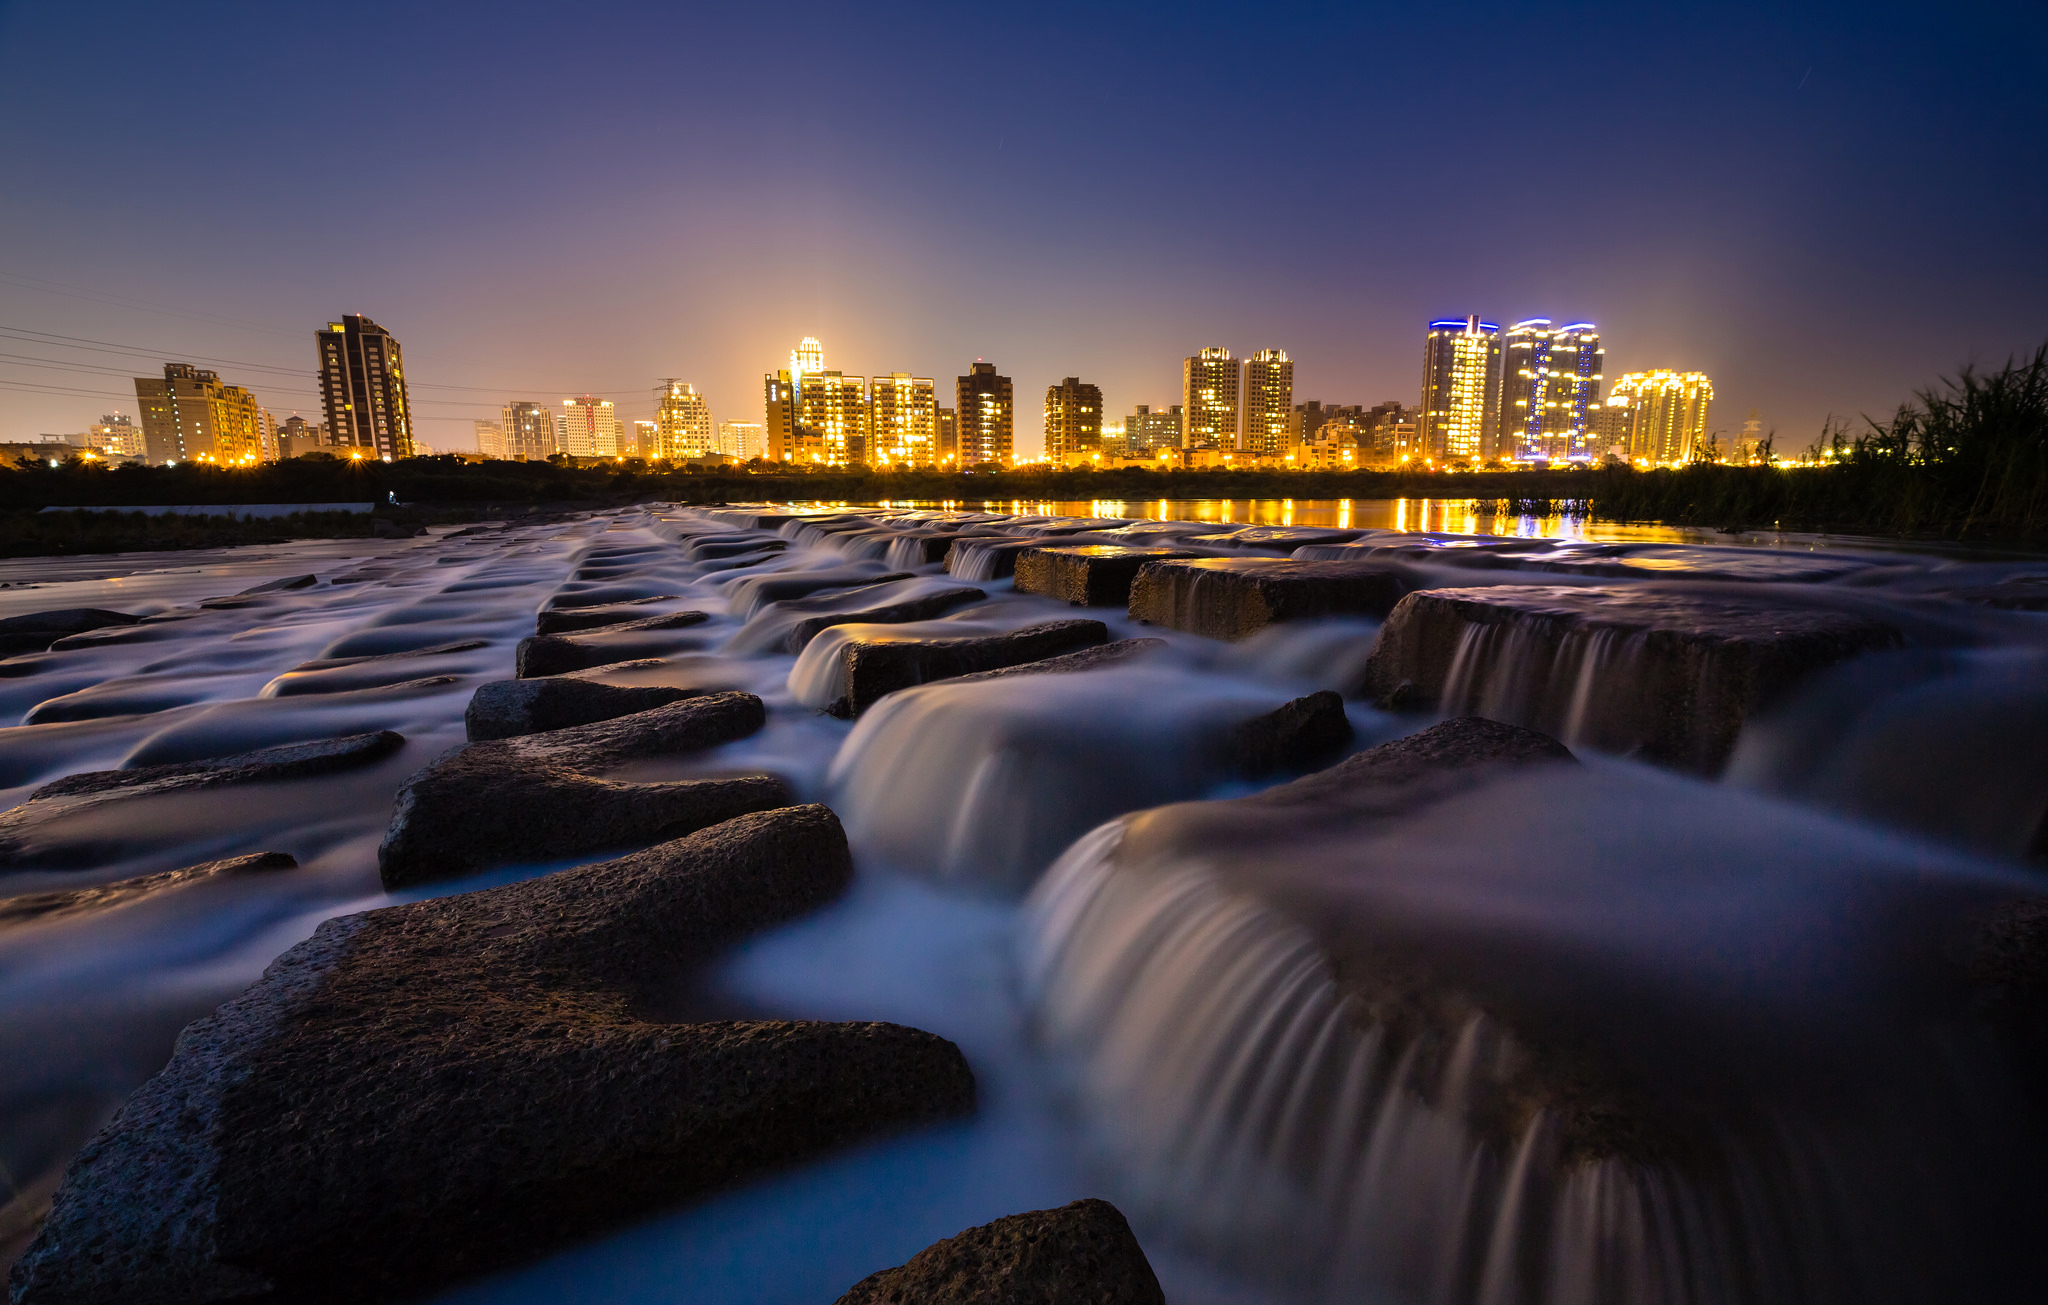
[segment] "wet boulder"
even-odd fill
[[[388,889],[467,874],[494,865],[552,860],[677,837],[737,816],[789,805],[793,799],[783,780],[767,775],[646,783],[618,782],[594,773],[640,758],[701,751],[757,732],[765,722],[765,706],[750,693],[722,693],[698,696],[617,718],[548,732],[471,743],[451,751],[409,777],[397,792],[393,816],[378,852],[382,880]]]
[[[933,1244],[901,1266],[869,1275],[838,1300],[838,1305],[1127,1305],[1164,1305],[1165,1294],[1121,1211],[1102,1199],[1083,1199],[1058,1208],[1009,1216]]]
[[[1137,573],[1130,589],[1129,614],[1132,619],[1221,640],[1242,640],[1275,623],[1335,616],[1384,617],[1399,599],[1402,587],[1399,578],[1386,568],[1354,562],[1247,558],[1201,558],[1148,562]]]
[[[75,916],[93,914],[130,905],[208,881],[297,868],[296,859],[282,852],[263,852],[212,861],[85,888],[50,890],[0,898],[0,929],[27,924],[40,924]]]
[[[803,618],[791,629],[784,642],[784,651],[798,654],[823,630],[839,624],[900,624],[937,618],[956,607],[986,599],[985,591],[970,587],[951,587],[903,601],[857,611],[827,613]]]
[[[103,609],[80,608],[53,610],[0,618],[0,657],[9,657],[24,653],[44,651],[59,639],[104,628],[137,624],[142,619],[129,614]]]
[[[1158,652],[1166,647],[1164,639],[1138,638],[1115,641],[1069,653],[1007,667],[950,678],[951,683],[967,683],[1030,675],[1069,673],[1107,668]]]
[[[298,664],[266,685],[261,697],[287,697],[336,693],[390,686],[424,678],[420,672],[429,668],[410,664],[415,659],[481,652],[490,648],[488,640],[458,640],[413,650],[318,659]],[[488,658],[468,658],[449,669],[481,668]]]
[[[784,572],[758,576],[736,582],[729,589],[729,611],[743,619],[751,616],[769,603],[801,598],[827,590],[859,587],[912,578],[908,572],[873,573],[851,568],[806,572]]]
[[[1875,619],[1827,609],[1796,607],[1780,599],[1645,584],[1595,587],[1504,586],[1420,591],[1402,598],[1381,629],[1355,692],[1379,705],[1480,713],[1555,734],[1571,742],[1713,776],[1722,769],[1746,720],[1811,674],[1863,653],[1903,646],[1901,631]]]
[[[1350,744],[1355,734],[1338,692],[1324,690],[1289,702],[1271,712],[1241,722],[1231,730],[1221,746],[1224,763],[1241,778],[1255,779],[1283,772],[1307,770],[1328,764]]]
[[[1016,558],[1015,585],[1017,591],[1035,593],[1081,606],[1124,606],[1130,602],[1133,582],[1141,567],[1149,563],[1199,556],[1193,553],[1165,548],[1145,548],[1120,545],[1080,544],[1031,548],[1020,553]]]
[[[536,615],[535,635],[568,634],[602,627],[622,625],[645,617],[645,613],[637,610],[650,603],[681,600],[682,595],[658,595],[605,606],[545,609]]]
[[[665,685],[616,685],[588,677],[583,672],[564,675],[490,682],[476,689],[465,712],[466,735],[471,742],[498,739],[568,728],[621,717],[700,695],[703,690]],[[659,662],[624,663],[651,667]]]
[[[557,675],[638,658],[661,655],[696,645],[692,639],[679,640],[664,633],[705,623],[709,617],[701,611],[685,611],[609,624],[577,635],[536,635],[521,640],[515,651],[515,674],[518,678]]]
[[[846,695],[834,714],[857,715],[889,692],[936,680],[1019,665],[1107,643],[1108,629],[1100,620],[1067,620],[1044,623],[1003,634],[934,639],[848,642],[841,651]]]
[[[972,1111],[975,1082],[957,1047],[928,1033],[889,1024],[764,1021],[669,1023],[659,1016],[693,973],[744,936],[816,908],[842,892],[852,873],[844,836],[829,809],[811,806],[749,816],[623,858],[518,883],[335,918],[272,964],[255,986],[183,1032],[171,1059],[72,1160],[42,1231],[11,1272],[16,1305],[125,1301],[377,1302],[410,1299],[834,1148]]]

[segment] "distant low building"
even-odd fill
[[[1150,458],[1160,449],[1173,449],[1180,447],[1183,425],[1183,408],[1179,404],[1156,410],[1145,404],[1138,404],[1124,422],[1125,449],[1128,456]]]
[[[142,457],[147,453],[143,430],[121,413],[106,414],[85,433],[87,446],[104,456]]]
[[[277,457],[281,459],[296,458],[315,451],[332,452],[330,435],[322,424],[308,422],[295,412],[277,427]]]

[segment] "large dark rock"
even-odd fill
[[[542,733],[467,744],[444,755],[407,779],[398,791],[391,824],[379,849],[380,872],[387,889],[460,875],[498,864],[540,862],[676,837],[737,816],[790,804],[792,797],[782,780],[767,775],[652,783],[611,782],[592,773],[638,758],[698,751],[753,734],[765,723],[765,706],[750,693],[720,693],[700,696],[610,720]]]
[[[950,678],[953,683],[974,682],[1028,675],[1068,673],[1106,668],[1158,652],[1167,646],[1163,639],[1138,638],[1114,641],[1075,652],[996,669]]]
[[[858,623],[873,624],[898,624],[933,619],[956,607],[985,599],[985,591],[970,587],[957,587],[940,590],[917,598],[858,611],[829,613],[805,618],[792,628],[785,640],[785,651],[799,654],[819,632],[834,625]]]
[[[410,665],[412,659],[481,652],[490,648],[488,640],[460,640],[408,651],[318,659],[297,665],[264,686],[263,697],[286,697],[329,694],[396,685],[424,678],[418,673],[429,668]],[[465,660],[480,667],[488,659],[476,658]],[[450,669],[464,669],[464,663],[457,663]]]
[[[933,1244],[899,1267],[869,1275],[841,1298],[837,1305],[1164,1305],[1164,1294],[1142,1249],[1120,1211],[1104,1200],[1083,1199],[1059,1208],[1009,1216]]]
[[[679,647],[674,637],[661,637],[661,632],[691,627],[708,621],[708,615],[700,611],[685,611],[607,625],[580,635],[536,635],[521,640],[515,651],[515,675],[520,678],[554,675],[675,651]]]
[[[858,570],[836,570],[784,572],[752,577],[735,583],[729,589],[729,611],[744,620],[769,603],[801,598],[826,590],[859,587],[912,578],[909,572],[876,574]]]
[[[956,1047],[933,1035],[889,1024],[790,1022],[664,1023],[658,1015],[690,973],[735,940],[832,900],[851,878],[844,836],[830,810],[812,805],[744,818],[621,859],[510,885],[335,918],[271,965],[257,985],[184,1031],[171,1060],[72,1161],[42,1232],[11,1273],[16,1305],[128,1302],[374,1302],[413,1298],[836,1146],[971,1111],[975,1082]]]
[[[75,609],[59,609],[0,618],[0,657],[9,657],[23,653],[44,651],[60,638],[103,628],[138,624],[141,618],[128,614],[104,609],[79,608]]]
[[[83,820],[104,804],[177,792],[300,779],[371,765],[390,756],[403,747],[404,737],[392,731],[378,731],[316,742],[286,745],[204,760],[71,775],[37,788],[26,802],[0,814],[0,863],[15,868],[73,869],[90,866],[130,845],[142,833],[126,823],[108,821],[103,831],[96,830],[96,821]]]
[[[703,694],[704,690],[662,685],[615,685],[574,674],[491,682],[477,688],[465,712],[466,734],[472,742],[544,732],[613,719]]]
[[[1721,771],[1746,720],[1810,674],[1860,654],[1903,645],[1901,632],[1874,619],[1768,599],[1657,586],[1547,587],[1505,586],[1419,591],[1401,599],[1381,629],[1356,692],[1370,700],[1391,707],[1437,707],[1450,712],[1480,712],[1589,745],[1711,775]]]
[[[1289,702],[1271,712],[1240,723],[1231,730],[1222,747],[1226,764],[1240,777],[1253,779],[1293,770],[1306,770],[1329,763],[1350,744],[1355,735],[1340,694],[1327,689]]]
[[[885,641],[851,641],[841,650],[847,694],[836,714],[858,715],[885,694],[922,683],[1018,665],[1107,643],[1108,628],[1098,620],[1070,620],[1045,623],[1003,634],[953,638]]]
[[[1198,556],[1188,552],[1164,548],[1144,548],[1119,545],[1081,544],[1027,549],[1016,556],[1015,587],[1020,592],[1036,593],[1082,606],[1124,606],[1130,601],[1133,580],[1146,563]]]
[[[680,600],[681,595],[661,595],[631,600],[606,606],[546,609],[536,615],[535,635],[556,635],[609,626],[619,626],[645,618],[637,609],[653,602]]]
[[[0,928],[32,923],[42,923],[70,916],[95,913],[129,905],[210,880],[297,868],[297,860],[283,852],[264,852],[229,858],[79,889],[41,891],[0,898]]]
[[[1151,562],[1139,569],[1130,589],[1129,615],[1134,619],[1216,639],[1235,640],[1246,638],[1274,623],[1334,616],[1384,617],[1398,601],[1402,587],[1397,575],[1381,567],[1351,562],[1245,558],[1202,558]]]

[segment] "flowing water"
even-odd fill
[[[1174,1301],[1605,1302],[2022,1299],[2039,1279],[2036,1152],[2013,1075],[1986,1037],[1945,1017],[1937,995],[1958,928],[2001,902],[2038,893],[2048,781],[2048,614],[1967,600],[2048,574],[2048,561],[1790,536],[1729,537],[1491,516],[1456,502],[817,506],[759,529],[751,512],[650,508],[385,541],[331,541],[207,553],[0,562],[0,616],[89,605],[150,617],[0,664],[0,806],[68,773],[193,759],[380,728],[406,736],[399,754],[355,772],[119,802],[24,834],[0,882],[0,1255],[19,1253],[69,1154],[168,1054],[172,1039],[328,916],[385,904],[374,855],[403,776],[462,739],[462,710],[478,684],[505,677],[538,609],[630,600],[712,619],[641,640],[612,680],[746,689],[770,705],[765,731],[698,757],[637,762],[623,778],[770,770],[842,815],[860,872],[844,901],[741,947],[713,980],[724,1008],[770,1015],[898,1020],[956,1040],[983,1084],[977,1117],[798,1168],[449,1293],[448,1301],[819,1301],[975,1222],[1097,1194],[1127,1210]],[[1255,793],[1217,748],[1234,724],[1312,690],[1354,685],[1378,626],[1356,618],[1283,626],[1228,646],[1015,592],[1000,563],[1006,547],[1061,541],[1195,544],[1218,553],[1371,559],[1414,588],[1675,582],[1696,592],[1882,616],[1905,642],[1816,675],[1744,730],[1718,782],[1642,766],[1595,726],[1598,702],[1634,691],[1641,646],[1606,632],[1538,647],[1512,627],[1467,630],[1446,693],[1455,708],[1541,726],[1575,746],[1586,765],[1507,780],[1393,821],[1243,827],[1235,805],[1172,805]],[[1104,671],[922,686],[890,696],[853,723],[818,711],[842,694],[845,641],[993,634],[1085,614],[1166,647]],[[262,851],[289,852],[299,868],[210,881],[101,910],[8,921],[4,900]],[[1544,1092],[1556,1046],[1615,1070],[1650,1124],[1616,1144]],[[966,582],[986,596],[927,622],[832,626],[793,655],[784,640],[800,618],[919,598]],[[1347,953],[1415,960],[1424,998],[1412,1009],[1363,996]],[[1359,749],[1430,723],[1351,705]],[[434,888],[453,893],[559,868],[528,864]],[[307,572],[317,585],[232,598],[261,583]]]

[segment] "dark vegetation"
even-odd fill
[[[867,470],[787,473],[765,465],[714,471],[621,462],[471,462],[451,455],[362,464],[317,457],[242,469],[25,463],[0,471],[0,556],[204,547],[371,534],[372,517],[317,513],[265,521],[140,516],[119,509],[150,504],[378,502],[377,518],[402,527],[607,507],[633,502],[938,501],[1007,505],[1013,501],[1431,497],[1478,500],[1499,512],[1586,515],[1620,521],[2021,541],[2048,539],[2048,346],[1993,373],[1969,368],[1918,393],[1888,420],[1865,419],[1861,433],[1830,423],[1801,465],[1735,466],[1705,462],[1681,468],[1437,473],[1014,469],[960,472]],[[51,505],[82,510],[42,514]]]

